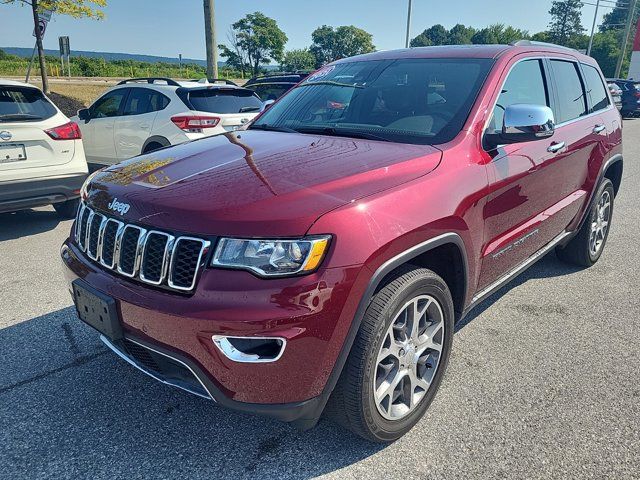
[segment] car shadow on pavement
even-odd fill
[[[385,447],[369,443],[327,421],[306,432],[300,432],[291,426],[271,419],[236,412],[218,407],[212,402],[160,384],[131,367],[104,347],[93,330],[79,321],[72,306],[0,330],[0,461],[5,477],[89,478],[310,478],[342,468],[373,455]]]
[[[42,210],[26,210],[10,213],[0,213],[0,242],[8,240],[12,240],[48,231],[55,229],[62,220],[60,218],[54,210]]]
[[[519,275],[472,309],[463,319],[456,323],[455,331],[458,332],[491,307],[494,303],[512,290],[532,279],[541,279],[567,275],[583,270],[583,267],[568,264],[559,260],[554,251],[550,252],[524,272]]]

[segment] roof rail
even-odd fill
[[[563,49],[573,51],[578,51],[573,48],[547,42],[534,41],[530,40],[523,39],[516,41],[512,42],[508,45],[515,46],[534,46],[549,47]]]
[[[157,82],[165,82],[167,85],[179,87],[181,85],[174,80],[169,78],[159,77],[142,77],[138,78],[132,78],[120,81],[117,85],[123,85],[129,83],[144,83],[153,84]]]
[[[239,86],[236,83],[230,80],[226,79],[216,78],[212,78],[214,79],[208,79],[209,83],[224,83],[227,85]]]

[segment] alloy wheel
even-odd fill
[[[596,214],[591,223],[591,228],[589,240],[589,248],[592,256],[596,256],[600,251],[604,243],[611,216],[611,199],[609,191],[604,190],[596,206]]]
[[[377,356],[373,390],[377,410],[386,420],[399,420],[414,410],[426,394],[434,378],[442,356],[445,328],[443,311],[436,299],[429,295],[420,295],[407,302],[395,317],[386,332]]]

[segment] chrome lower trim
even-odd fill
[[[478,292],[473,298],[467,310],[469,310],[496,291],[536,262],[568,236],[573,233],[565,231],[556,237],[550,242],[525,260],[524,262],[508,272],[486,287]]]
[[[123,352],[117,347],[107,338],[103,335],[100,335],[100,340],[122,359],[147,375],[153,378],[161,383],[175,387],[200,397],[215,401],[209,390],[194,371],[185,363],[173,357],[128,338],[127,340],[136,344],[141,347],[168,358],[182,365],[188,369],[199,382],[208,395],[203,395],[199,392],[188,388],[183,385],[175,383],[159,377]]]
[[[286,347],[286,339],[282,337],[264,337],[251,336],[247,337],[220,335],[213,335],[212,338],[213,342],[223,355],[234,362],[243,363],[270,363],[275,362],[281,358]],[[261,358],[256,355],[247,354],[237,349],[229,342],[229,338],[252,340],[265,340],[276,341],[280,343],[280,350],[277,356],[273,358]]]

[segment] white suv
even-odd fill
[[[8,212],[52,204],[59,215],[65,218],[73,218],[77,209],[80,190],[87,175],[87,167],[79,127],[68,119],[38,88],[25,83],[0,79],[0,212]]]
[[[79,125],[83,136],[87,160],[92,168],[113,164],[137,155],[184,142],[237,129],[252,120],[263,108],[263,103],[253,91],[240,87],[229,81],[216,82],[198,81],[178,82],[165,78],[138,78],[123,81],[98,98],[88,109],[82,109],[74,119]]]

